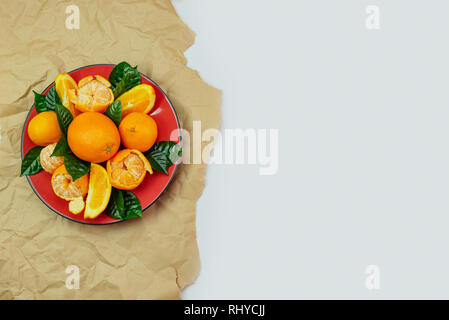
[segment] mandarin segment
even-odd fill
[[[85,207],[85,203],[83,198],[81,197],[79,197],[69,202],[69,211],[74,214],[78,214],[83,211]]]

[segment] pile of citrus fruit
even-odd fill
[[[125,61],[115,66],[108,79],[98,75],[87,76],[77,82],[67,73],[60,74],[56,77],[55,84],[45,96],[35,92],[35,108],[38,113],[29,123],[27,132],[32,142],[37,145],[29,151],[22,161],[22,175],[35,174],[43,169],[51,175],[51,184],[55,195],[67,201],[69,211],[76,215],[83,212],[86,219],[94,219],[104,212],[118,219],[126,219],[141,215],[141,208],[136,197],[129,191],[138,187],[147,175],[153,174],[152,162],[155,170],[167,173],[167,167],[173,164],[181,153],[181,149],[176,143],[169,141],[156,142],[158,134],[157,122],[148,114],[155,105],[156,95],[153,86],[140,83],[140,73]]]

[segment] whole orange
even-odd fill
[[[75,117],[69,126],[67,136],[69,147],[76,156],[83,160],[95,163],[103,162],[113,157],[119,149],[120,143],[120,135],[113,121],[103,114],[96,112],[85,112]]]
[[[119,128],[122,144],[127,148],[132,149],[136,149],[142,152],[144,152],[148,150],[152,147],[156,140],[158,131],[156,123],[154,119],[148,115],[143,113],[137,112],[132,112],[123,118],[119,126]]]
[[[40,113],[33,117],[29,123],[28,128],[28,133],[29,137],[36,145],[45,146],[53,143],[58,142],[62,135],[58,122],[57,117],[55,112],[50,111],[46,111]]]

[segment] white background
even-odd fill
[[[223,91],[222,112],[222,128],[279,128],[280,160],[278,174],[271,176],[260,176],[256,165],[212,165],[208,167],[206,188],[198,203],[197,226],[202,268],[198,279],[182,293],[184,299],[249,298],[259,299],[340,298],[449,298],[449,262],[447,249],[449,242],[449,92],[448,1],[279,0],[172,0],[184,23],[197,33],[196,42],[187,52],[188,66],[199,71],[205,81]],[[372,264],[380,267],[380,290],[368,290],[365,285],[365,268]],[[380,30],[366,30],[366,5],[379,5],[381,22]]]

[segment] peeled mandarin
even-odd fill
[[[87,193],[88,190],[89,176],[88,174],[74,181],[71,176],[67,171],[64,165],[62,165],[54,171],[51,180],[52,187],[55,194],[59,197],[65,200],[69,201],[84,197]]]
[[[54,143],[49,145],[42,149],[40,153],[40,161],[41,165],[45,171],[51,174],[59,167],[64,164],[64,157],[60,156],[51,156],[55,148],[56,144],[57,143]]]
[[[124,190],[131,190],[137,188],[142,182],[146,175],[147,170],[151,175],[153,172],[149,162],[141,152],[135,149],[125,149],[120,151],[111,159],[107,163],[107,172],[113,187]]]

